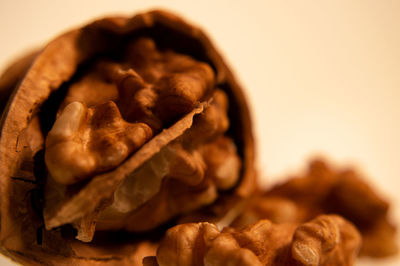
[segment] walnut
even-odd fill
[[[262,195],[254,197],[243,212],[231,225],[237,227],[243,226],[261,219],[270,219],[274,222],[280,223],[285,222],[305,222],[320,214],[327,213],[337,213],[352,222],[362,234],[363,240],[360,254],[375,257],[382,257],[397,254],[396,229],[390,222],[388,213],[389,204],[380,196],[353,170],[336,170],[329,166],[321,160],[315,160],[310,164],[309,171],[302,177],[293,178],[282,184],[276,185]]]
[[[225,228],[220,232],[214,224],[206,223],[192,223],[179,225],[169,229],[161,242],[157,251],[156,259],[159,266],[168,265],[352,265],[357,255],[361,242],[360,235],[353,225],[339,216],[333,215],[321,215],[309,222],[299,225],[290,223],[274,224],[267,220],[261,220],[242,229],[232,228]]]
[[[153,249],[144,248],[144,253],[138,251],[146,240],[146,233],[182,215],[203,207],[220,206],[221,201],[235,203],[250,195],[256,187],[255,181],[253,140],[248,108],[241,88],[217,51],[202,31],[172,14],[161,11],[152,11],[129,18],[115,17],[102,19],[58,37],[38,53],[30,68],[23,74],[18,71],[22,78],[4,114],[0,140],[1,250],[23,263],[55,264],[88,264],[101,261],[107,264],[131,264],[137,261],[136,255],[145,256],[152,255]],[[211,152],[228,157],[226,162],[214,156],[207,156]],[[156,236],[150,247],[156,246]],[[137,237],[134,232],[140,232],[142,237]],[[230,212],[225,207],[221,212]]]

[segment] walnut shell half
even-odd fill
[[[154,255],[157,242],[164,229],[138,235],[119,231],[110,233],[106,230],[149,231],[182,213],[210,204],[220,210],[218,214],[228,213],[228,207],[249,196],[256,188],[254,165],[254,147],[250,116],[243,92],[226,64],[204,32],[173,14],[163,11],[152,11],[131,17],[109,17],[95,21],[81,28],[67,32],[49,43],[37,55],[9,100],[2,116],[0,146],[0,204],[1,225],[0,232],[1,252],[22,263],[47,265],[60,264],[106,264],[131,265],[139,262],[143,256]],[[97,126],[96,119],[104,114],[104,109],[116,115],[108,118],[116,135],[104,139],[103,145],[125,130],[135,131],[139,124],[144,138],[137,141],[126,137],[120,145],[134,144],[125,155],[109,164],[100,164],[102,170],[82,167],[77,170],[81,174],[76,184],[74,178],[67,179],[57,173],[57,162],[51,154],[45,159],[45,144],[50,151],[69,135],[51,134],[54,138],[50,140],[45,140],[56,119],[74,114],[91,116],[91,126],[81,126],[82,119],[75,123],[59,123],[63,129],[71,130],[79,124],[79,130],[96,127],[95,133],[101,140],[106,131],[101,123]],[[101,216],[101,211],[112,204],[117,194],[113,194],[129,175],[149,166],[151,159],[166,148],[174,159],[169,168],[173,177],[159,184],[159,192],[133,216],[140,224],[134,227],[131,223],[106,223],[108,215]],[[160,50],[152,60],[168,60],[174,56],[174,63],[167,66],[159,65],[172,71],[158,83],[157,74],[140,65],[135,65],[141,72],[131,71],[106,61],[98,62],[98,58],[119,59],[121,51],[131,45],[140,52],[128,54],[133,62],[149,62],[141,55],[154,48],[153,42]],[[115,100],[111,86],[96,84],[106,92],[93,95],[90,87],[86,88],[91,100],[83,104],[70,103],[77,100],[74,90],[82,79],[90,80],[97,75],[115,83],[121,96]],[[213,150],[227,157],[239,173],[236,183],[226,174],[233,169],[209,158],[203,162],[213,166],[207,170],[202,169],[204,163],[196,159]],[[107,231],[97,233],[91,243],[83,243],[75,239],[77,228],[80,239],[92,241],[95,223],[99,218],[102,222],[101,228]],[[194,148],[199,137],[215,141],[216,145],[198,149]],[[116,101],[124,121],[118,118],[118,112],[113,104],[107,103],[99,107],[92,107],[93,101],[100,104],[104,99]],[[52,167],[51,173],[56,174],[62,182],[52,186],[53,179],[48,176],[46,163]],[[127,97],[135,97],[141,108],[132,109]],[[210,175],[215,177],[196,180],[188,179],[188,172],[195,176]],[[97,160],[101,157],[96,145],[88,154]],[[199,204],[180,206],[179,195],[183,195],[180,202],[189,203],[193,200]],[[165,199],[170,201],[166,212],[160,205]],[[186,94],[184,84],[191,84],[192,94]],[[159,210],[152,218],[147,215],[152,208]],[[93,76],[89,70],[93,65],[96,69]],[[189,58],[202,63],[193,65]],[[84,133],[72,134],[83,139]],[[148,103],[148,98],[161,100]],[[206,134],[219,131],[219,136]],[[63,116],[62,111],[67,108],[68,114]],[[224,117],[224,111],[229,119],[227,123]],[[189,152],[181,147],[191,147]],[[179,68],[185,62],[186,69]],[[153,219],[151,224],[146,219]]]

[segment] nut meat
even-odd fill
[[[269,219],[275,223],[296,222],[301,223],[307,221],[320,214],[327,213],[336,213],[351,221],[360,231],[363,238],[361,254],[374,257],[382,257],[397,254],[396,229],[390,222],[388,216],[389,204],[384,200],[353,170],[342,170],[338,171],[321,160],[315,160],[310,164],[308,173],[303,177],[293,178],[285,183],[278,185],[267,191],[261,196],[254,197],[241,215],[235,220],[231,226],[243,226],[261,219]]]
[[[321,215],[309,222],[300,225],[288,223],[282,224],[274,224],[267,220],[261,220],[256,223],[241,229],[227,227],[220,232],[215,225],[208,223],[189,223],[176,226],[168,230],[157,251],[156,260],[159,266],[169,265],[270,265],[352,265],[358,252],[361,242],[360,235],[354,226],[339,216],[333,215]]]
[[[51,42],[32,59],[22,66],[4,91],[7,96],[12,87],[16,86],[14,96],[6,107],[1,127],[0,152],[1,226],[0,237],[2,252],[25,264],[88,264],[99,262],[106,264],[131,265],[141,257],[153,255],[162,230],[153,231],[151,241],[134,233],[151,231],[176,217],[203,207],[220,205],[224,212],[230,211],[219,201],[239,202],[256,189],[254,166],[253,142],[249,113],[242,90],[219,54],[203,32],[174,15],[163,11],[152,11],[129,18],[117,17],[105,18],[63,35]],[[16,79],[24,76],[18,85]]]

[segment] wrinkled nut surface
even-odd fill
[[[59,112],[60,114],[46,139],[46,164],[52,177],[58,182],[64,184],[72,184],[118,166],[130,154],[138,149],[165,125],[191,111],[206,95],[214,87],[214,73],[207,64],[193,60],[188,56],[177,54],[171,51],[161,52],[157,49],[153,40],[144,38],[132,42],[127,49],[128,61],[121,63],[100,60],[94,68],[70,88]],[[123,118],[134,123],[126,123]],[[91,106],[87,110],[84,105]]]
[[[265,265],[352,265],[357,255],[361,242],[361,237],[353,225],[339,216],[333,215],[321,215],[309,222],[299,225],[287,223],[283,224],[274,224],[267,220],[263,220],[242,229],[226,228],[220,232],[215,225],[208,223],[192,223],[179,225],[169,229],[159,246],[156,258],[158,265],[162,266],[167,265]]]
[[[333,215],[321,215],[309,222],[301,225],[297,228],[293,236],[293,240],[291,246],[291,252],[294,259],[304,265],[352,265],[354,262],[358,253],[361,243],[361,236],[355,227],[350,223],[339,216]]]
[[[113,203],[95,215],[88,215],[96,225],[97,230],[114,230],[123,229],[136,232],[150,230],[180,213],[192,211],[215,201],[218,195],[218,190],[226,190],[231,188],[238,182],[241,164],[235,145],[231,139],[222,135],[228,127],[226,95],[218,89],[210,104],[205,110],[204,114],[200,114],[191,128],[180,137],[164,148],[128,177],[120,185],[114,193]],[[152,130],[143,123],[139,123],[132,125],[121,120],[115,105],[109,102],[92,109],[96,110],[104,106],[113,107],[113,112],[106,112],[111,119],[94,119],[96,126],[102,134],[84,129],[82,135],[94,136],[93,145],[88,145],[89,141],[82,141],[83,137],[67,136],[73,140],[78,140],[74,144],[80,147],[93,147],[98,148],[98,158],[104,162],[116,162],[115,158],[123,158],[133,149],[143,142],[137,140],[145,140],[148,136],[136,133],[139,125],[145,128],[150,135]],[[93,235],[93,225],[86,229],[82,228],[82,222],[74,222],[74,226],[78,229],[78,239],[85,241],[90,241]],[[51,148],[58,136],[53,131],[58,128],[56,123],[63,120],[64,110],[47,137],[47,144]],[[52,175],[49,161],[61,162],[58,156],[50,155],[46,163]],[[62,224],[53,222],[45,217],[49,229]],[[58,146],[64,156],[67,149],[61,145],[73,145],[65,141]],[[123,132],[112,128],[113,123],[121,126],[128,125]],[[60,174],[68,173],[81,166],[77,164],[74,169],[72,165]],[[106,160],[107,150],[113,160]],[[54,189],[50,186],[46,189],[51,193]],[[77,102],[67,105],[66,110]],[[97,170],[102,170],[97,163]],[[209,130],[203,133],[204,127]],[[122,139],[118,143],[117,136]],[[129,127],[134,127],[131,133]],[[52,150],[48,149],[47,156]],[[86,154],[85,158],[92,158]],[[116,117],[120,119],[115,123]],[[120,146],[129,148],[121,149]],[[121,155],[121,150],[126,152]],[[86,162],[81,160],[81,164]]]
[[[0,233],[1,251],[21,263],[48,265],[58,264],[81,265],[101,264],[110,265],[134,265],[143,257],[153,255],[158,240],[156,235],[149,243],[144,232],[140,237],[126,231],[121,239],[121,230],[135,232],[149,231],[178,216],[212,204],[224,212],[229,212],[221,202],[233,204],[250,195],[256,187],[254,167],[254,147],[248,108],[241,88],[217,51],[203,32],[174,15],[163,11],[152,11],[129,18],[117,17],[101,19],[81,28],[67,33],[54,40],[38,53],[29,69],[30,59],[11,76],[8,88],[18,85],[12,100],[6,107],[0,135]]]
[[[169,51],[160,51],[153,40],[148,38],[140,38],[129,43],[126,49],[125,61],[119,62],[99,59],[93,67],[75,83],[71,85],[58,112],[58,116],[46,139],[45,159],[50,178],[63,185],[71,185],[117,167],[133,153],[138,150],[164,127],[174,122],[192,110],[203,100],[209,101],[203,112],[194,118],[193,125],[183,134],[163,148],[137,170],[133,170],[115,191],[113,197],[102,201],[112,202],[108,207],[106,203],[81,217],[55,221],[45,208],[45,222],[48,229],[72,222],[78,233],[77,238],[83,241],[91,241],[95,227],[99,230],[116,230],[123,229],[134,232],[150,230],[175,216],[210,204],[216,200],[219,190],[231,189],[239,180],[241,165],[235,144],[231,138],[224,135],[229,126],[228,110],[229,106],[228,98],[225,92],[214,87],[214,72],[208,64],[195,60],[188,56]],[[55,189],[49,181],[46,190],[51,195]],[[54,198],[46,196],[46,205],[50,206]]]
[[[336,170],[321,160],[315,160],[309,165],[309,170],[304,177],[293,178],[282,184],[278,185],[267,191],[261,196],[256,196],[249,204],[244,212],[233,222],[231,226],[240,227],[257,221],[261,219],[269,219],[276,223],[293,222],[305,222],[320,214],[327,213],[337,213],[353,223],[362,234],[363,240],[360,254],[375,257],[382,257],[396,254],[398,249],[396,242],[396,228],[389,222],[389,204],[384,200],[353,170]]]
[[[109,170],[117,166],[131,153],[135,151],[145,143],[152,136],[152,131],[150,127],[143,123],[129,123],[123,120],[115,103],[110,101],[106,103],[89,108],[80,102],[72,102],[64,109],[46,138],[46,150],[45,157],[47,168],[51,176],[59,183],[67,185],[75,183],[89,177],[93,174]]]

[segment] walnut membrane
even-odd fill
[[[3,253],[24,264],[88,264],[133,265],[140,264],[143,257],[153,255],[166,224],[170,225],[188,213],[214,206],[219,210],[214,216],[228,214],[230,207],[239,203],[256,189],[254,166],[254,150],[249,111],[241,88],[217,51],[203,32],[174,15],[163,11],[152,11],[129,18],[115,17],[102,19],[58,37],[37,53],[31,64],[18,68],[19,81],[7,82],[7,87],[16,87],[3,114],[0,144],[1,231],[0,238]]]

